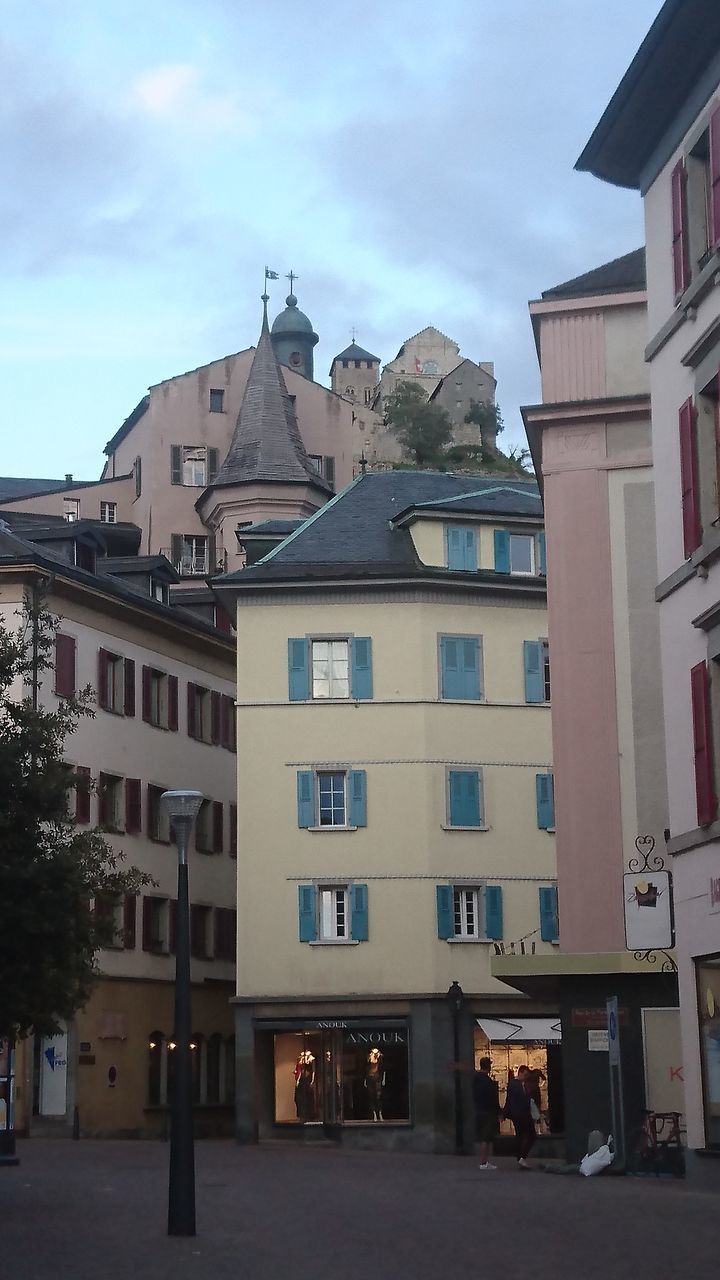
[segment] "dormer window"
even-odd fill
[[[517,534],[510,534],[510,574],[535,575],[535,540],[533,535]]]

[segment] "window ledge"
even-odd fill
[[[314,947],[333,947],[337,946],[344,947],[360,945],[359,940],[349,939],[321,939],[310,941],[307,945]]]
[[[349,833],[356,832],[359,828],[355,826],[326,825],[328,826],[311,826],[304,829],[312,833],[331,833],[344,832]]]
[[[456,945],[475,944],[490,944],[495,940],[485,937],[452,937],[445,940],[448,944]]]
[[[487,832],[491,830],[490,826],[484,825],[479,825],[467,826],[459,825],[441,824],[441,828],[445,831],[450,832]]]

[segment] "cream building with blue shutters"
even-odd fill
[[[557,1104],[555,1011],[515,994],[491,976],[490,961],[498,950],[552,951],[558,934],[542,507],[534,481],[395,470],[361,476],[262,560],[213,584],[228,605],[235,599],[238,612],[238,981],[236,1003],[237,1130],[240,1139],[331,1131],[345,1141],[447,1151],[454,1142],[453,1026],[445,994],[455,980],[466,995],[458,1029],[464,1064],[489,1050],[503,1095],[509,1070],[526,1061],[545,1070],[544,1101],[551,1119]],[[470,1139],[471,1107],[465,1097],[464,1122]]]

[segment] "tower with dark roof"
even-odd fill
[[[305,519],[321,507],[333,494],[333,488],[318,472],[309,458],[299,432],[293,400],[288,394],[281,367],[272,344],[267,315],[267,298],[264,294],[262,327],[235,428],[228,452],[212,482],[202,493],[195,506],[203,523],[215,532],[219,559],[229,567],[237,567],[238,546],[235,534],[239,524],[247,525],[266,519]]]
[[[374,397],[379,375],[380,359],[360,346],[354,340],[347,348],[334,357],[330,370],[330,377],[332,390],[362,405],[370,405]]]
[[[314,332],[311,321],[298,307],[297,297],[291,292],[286,299],[286,309],[277,316],[272,324],[271,335],[272,346],[279,362],[312,381],[314,377],[314,363],[313,350],[319,339],[318,334]]]

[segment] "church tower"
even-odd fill
[[[331,387],[333,391],[350,399],[364,407],[372,404],[379,379],[380,359],[358,345],[353,339],[351,345],[334,357],[330,370]]]
[[[286,309],[275,318],[271,330],[271,341],[277,360],[282,364],[312,381],[314,377],[314,361],[313,350],[319,339],[308,317],[298,309],[297,297],[292,292],[293,282],[297,277],[290,271],[291,292],[286,299]]]
[[[333,496],[333,487],[318,472],[308,456],[298,428],[293,398],[288,395],[281,367],[272,344],[267,315],[267,296],[263,294],[263,314],[262,327],[234,432],[227,455],[214,478],[197,501],[196,508],[202,521],[215,535],[218,550],[230,569],[238,567],[239,548],[236,533],[239,525],[246,526],[262,521],[301,521],[313,514]]]

